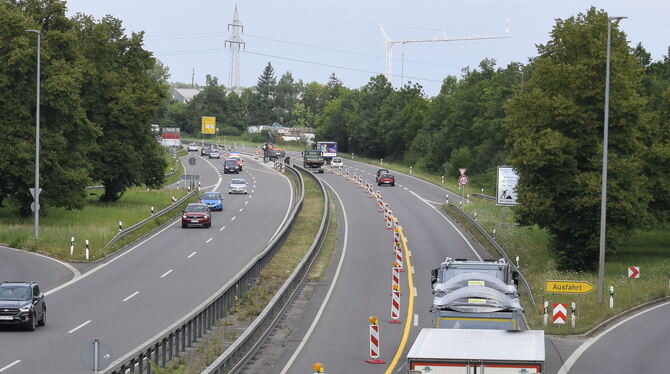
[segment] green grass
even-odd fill
[[[541,307],[545,299],[550,304],[575,302],[577,306],[577,324],[574,330],[568,325],[563,326],[550,324],[545,330],[551,334],[571,334],[585,332],[606,319],[640,304],[670,295],[668,284],[670,249],[670,227],[661,227],[648,231],[637,231],[621,244],[616,253],[608,254],[606,258],[605,289],[605,302],[600,305],[597,290],[581,296],[543,292],[545,280],[585,280],[597,287],[597,272],[578,272],[558,271],[548,248],[548,233],[536,227],[521,227],[514,224],[512,207],[497,207],[493,202],[476,199],[463,207],[471,217],[477,211],[478,223],[490,233],[496,228],[496,239],[511,258],[520,257],[520,268],[530,283],[539,308],[533,310],[528,302],[525,303],[527,316],[532,328],[543,329]],[[641,266],[641,279],[627,279],[627,266]],[[609,309],[609,286],[614,286],[615,292],[614,309]]]
[[[312,243],[320,225],[324,208],[323,197],[316,183],[309,176],[304,176],[305,188],[305,197],[304,204],[289,235],[284,244],[267,266],[261,271],[261,275],[255,287],[246,292],[235,304],[232,312],[222,321],[218,322],[216,327],[196,349],[187,353],[167,364],[166,368],[156,372],[164,374],[192,374],[199,373],[218,357],[260,313],[305,255]]]

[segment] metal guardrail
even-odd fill
[[[128,372],[142,374],[152,373],[150,361],[162,367],[172,358],[177,357],[199,339],[220,319],[226,316],[234,305],[235,301],[254,285],[259,277],[261,272],[283,244],[301,209],[304,199],[304,184],[301,174],[293,168],[286,169],[295,174],[299,180],[301,194],[284,226],[265,248],[215,293],[189,313],[167,328],[114,362],[101,373],[108,374],[124,374]]]
[[[122,238],[136,230],[145,224],[146,224],[159,217],[168,213],[176,208],[185,201],[197,193],[197,190],[194,189],[182,198],[156,213],[133,225],[117,233],[103,248],[107,248]]]
[[[522,282],[528,293],[531,302],[534,308],[536,308],[536,303],[530,285],[527,280],[522,273],[516,266],[509,256],[505,251],[490,234],[473,219],[463,210],[457,206],[453,204],[448,204],[452,207],[457,211],[484,236],[502,257],[509,263],[513,270],[517,271]]]
[[[478,193],[473,193],[472,196],[475,197],[483,199],[495,201],[496,199],[496,197],[492,196],[490,196]]]
[[[309,176],[315,180],[324,195],[324,211],[319,229],[308,251],[292,273],[268,304],[254,321],[230,347],[201,373],[204,374],[214,374],[235,373],[239,371],[253,354],[273,327],[297,292],[307,275],[312,264],[318,255],[325,239],[328,230],[330,214],[329,205],[329,197],[322,182],[312,174],[307,172]],[[298,166],[293,166],[298,169],[307,170]]]

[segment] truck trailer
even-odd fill
[[[333,158],[337,156],[337,142],[331,141],[318,141],[315,148],[321,152],[326,164],[330,164]]]
[[[526,330],[522,331],[438,329],[429,328],[421,330],[409,351],[407,358],[408,374],[495,374],[542,373],[544,369],[545,354],[544,339],[544,330]]]

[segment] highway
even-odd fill
[[[247,158],[243,173],[229,175],[222,172],[222,160],[207,160],[195,155],[197,162],[188,173],[200,175],[203,187],[211,186],[225,194],[224,212],[213,212],[212,227],[208,229],[182,229],[178,219],[77,277],[47,292],[46,300],[48,313],[47,325],[31,332],[9,327],[3,328],[0,334],[0,373],[87,373],[79,357],[86,344],[97,339],[111,346],[114,360],[135,348],[170,325],[193,309],[216,291],[267,244],[285,219],[293,198],[292,188],[287,178],[265,166]],[[227,189],[230,179],[239,177],[246,178],[250,187],[248,195],[227,195]],[[25,268],[23,279],[38,279],[39,267]],[[61,274],[46,279],[66,280]],[[45,260],[34,256],[34,263]]]

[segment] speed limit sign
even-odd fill
[[[469,181],[469,178],[465,175],[461,175],[458,179],[459,186],[460,185],[467,185]]]

